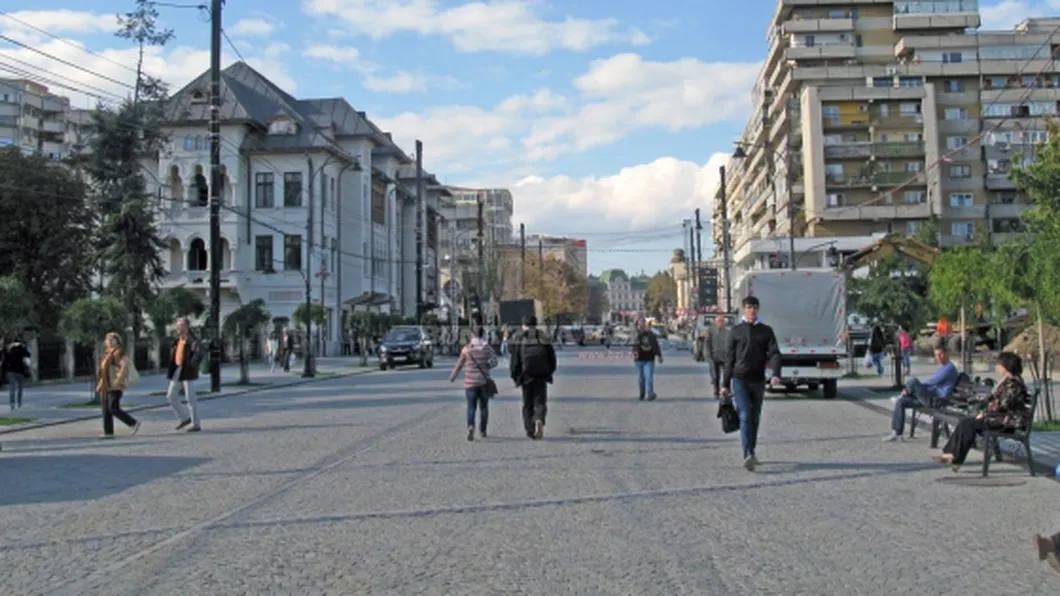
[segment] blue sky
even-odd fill
[[[292,94],[302,97],[342,96],[388,131],[408,150],[417,137],[425,142],[426,166],[446,182],[508,187],[518,203],[515,224],[526,222],[528,230],[587,238],[592,271],[614,267],[651,271],[665,267],[672,249],[683,245],[682,221],[698,206],[707,220],[718,167],[747,122],[750,90],[765,50],[765,36],[775,1],[669,0],[482,0],[308,0],[275,4],[229,2],[224,15],[225,28],[236,49],[225,46],[226,62],[242,57]],[[28,69],[87,107],[93,100],[78,92],[93,86],[121,96],[126,90],[103,77],[128,80],[131,74],[116,63],[132,65],[136,51],[112,35],[115,14],[133,9],[133,1],[93,0],[79,3],[44,0],[11,15],[68,41],[61,42],[0,16],[0,33],[93,72],[86,72],[0,40],[0,76],[9,75],[11,67]],[[209,28],[200,10],[166,5],[198,4],[179,0],[158,5],[165,26],[173,29],[176,37],[166,48],[151,50],[145,63],[148,72],[178,86],[208,68]],[[985,26],[1010,26],[1025,16],[1060,13],[1060,0],[982,2]],[[82,44],[107,59],[87,54],[68,42]]]

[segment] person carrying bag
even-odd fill
[[[462,369],[465,375],[464,386],[467,403],[467,441],[474,441],[476,411],[479,415],[479,428],[481,438],[486,438],[489,418],[488,400],[497,394],[497,386],[491,377],[489,371],[498,365],[498,359],[494,351],[484,339],[485,333],[484,328],[478,328],[470,343],[463,349],[450,377],[450,382],[454,382]]]

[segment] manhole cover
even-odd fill
[[[946,477],[940,478],[936,481],[943,484],[963,486],[980,487],[1012,487],[1025,485],[1027,481],[1021,478],[1005,477],[959,476]]]

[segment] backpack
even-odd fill
[[[553,372],[550,368],[548,349],[552,347],[547,338],[538,331],[532,334],[528,333],[521,338],[522,369],[525,376],[535,379],[544,379],[549,377]]]

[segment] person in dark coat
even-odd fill
[[[529,316],[524,319],[522,331],[510,340],[511,357],[510,366],[510,374],[516,386],[521,388],[523,400],[523,418],[525,431],[531,439],[542,439],[547,411],[547,384],[552,383],[557,366],[556,352],[548,334],[537,327],[537,320],[535,316]]]
[[[176,325],[177,335],[173,343],[166,376],[170,381],[166,397],[179,420],[176,431],[189,427],[187,432],[199,432],[201,428],[194,383],[199,377],[199,367],[202,358],[201,343],[190,333],[190,322],[186,319],[180,319]],[[187,409],[181,402],[179,395],[181,387],[187,400]]]
[[[22,341],[18,338],[6,345],[0,354],[0,368],[9,385],[9,397],[11,410],[22,407],[23,388],[25,377],[30,374],[30,369],[27,363],[31,358],[31,354]]]
[[[879,375],[884,375],[884,367],[883,362],[886,342],[882,328],[878,324],[872,328],[868,349],[871,360]]]

